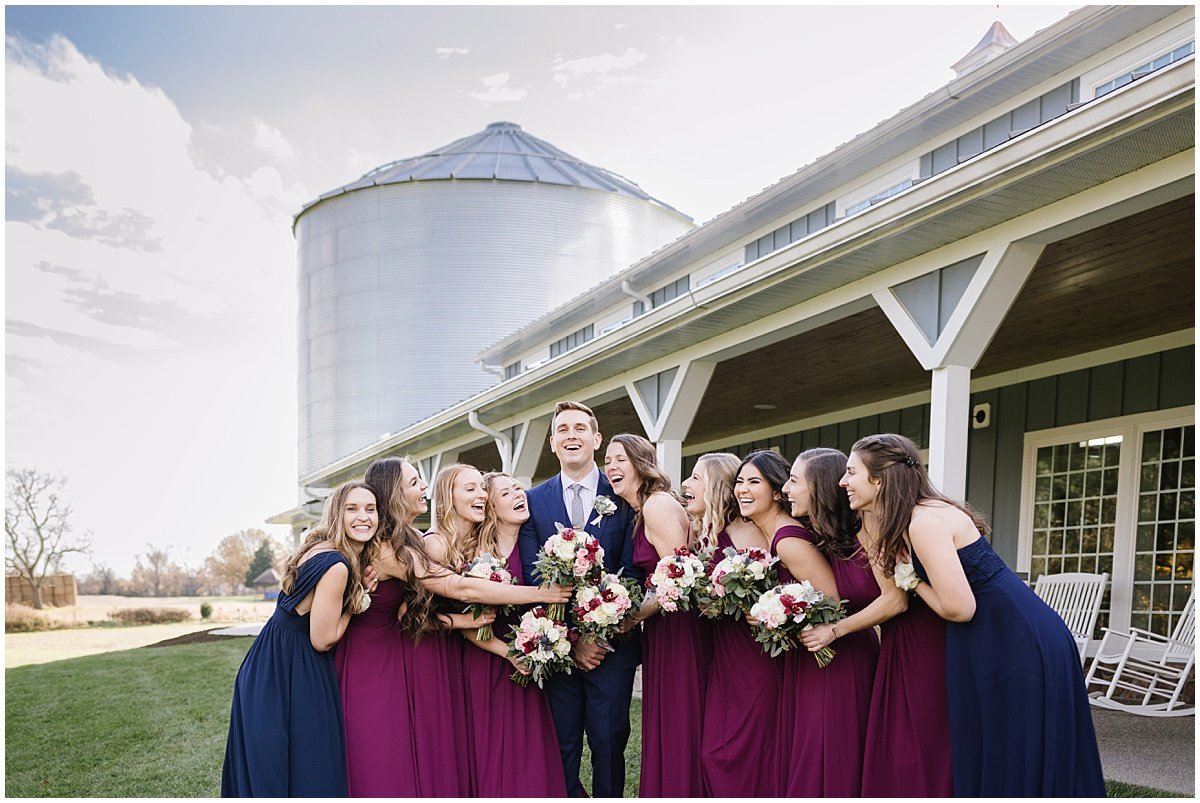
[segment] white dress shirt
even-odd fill
[[[578,481],[581,486],[580,495],[582,501],[585,520],[584,525],[594,517],[594,505],[598,492],[600,473],[598,467],[593,467],[592,471],[582,479]],[[577,481],[571,479],[564,473],[560,472],[560,478],[563,488],[563,497],[564,505],[569,517],[571,512],[571,503],[575,492],[569,487]]]

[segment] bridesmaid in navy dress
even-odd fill
[[[502,605],[565,601],[570,593],[558,587],[547,589],[503,585],[478,578],[465,578],[441,565],[428,553],[427,542],[412,524],[428,507],[427,486],[410,460],[396,457],[378,459],[368,469],[366,478],[381,503],[384,536],[380,540],[376,562],[384,606],[379,616],[357,617],[339,648],[337,667],[345,708],[346,745],[351,794],[356,796],[411,797],[446,796],[472,786],[471,744],[463,737],[464,723],[452,721],[467,707],[461,680],[462,664],[448,665],[434,635],[448,623],[438,623],[432,600],[434,594],[464,602]],[[463,614],[459,622],[477,628],[482,622]]]
[[[775,775],[762,772],[762,761],[773,749],[779,703],[781,663],[765,653],[755,639],[752,627],[743,618],[721,617],[711,622],[712,656],[704,703],[701,749],[702,777],[706,797],[778,797]],[[681,484],[688,513],[699,522],[699,541],[714,546],[710,567],[724,558],[724,548],[769,550],[770,541],[754,524],[739,517],[733,487],[741,459],[727,452],[701,455],[691,476]]]
[[[527,671],[520,663],[507,656],[511,627],[519,620],[519,612],[514,611],[495,618],[492,638],[481,642],[476,638],[479,622],[460,631],[470,643],[464,656],[465,689],[474,711],[473,741],[479,796],[488,797],[531,798],[566,797],[566,784],[552,715],[546,693],[534,683],[524,688],[511,680],[512,671]],[[486,553],[503,560],[518,585],[523,584],[521,559],[517,544],[520,526],[530,517],[524,490],[508,473],[490,472],[482,476],[487,503],[483,525],[469,533],[461,551],[472,558]]]
[[[935,613],[947,620],[947,687],[954,795],[976,797],[1104,797],[1105,789],[1091,714],[1076,644],[1064,622],[1005,565],[984,537],[989,530],[979,513],[938,493],[929,481],[916,446],[903,436],[884,434],[861,439],[854,445],[843,484],[855,509],[872,512],[878,525],[884,570],[892,571],[899,555],[911,554],[922,581],[915,591]]]
[[[343,719],[331,650],[347,628],[352,613],[366,603],[361,555],[376,533],[378,522],[375,496],[365,483],[349,482],[336,489],[327,500],[321,524],[313,529],[286,565],[276,609],[248,651],[235,681],[221,788],[222,797],[345,797],[347,792]]]
[[[652,595],[628,618],[629,623],[644,622],[642,677],[642,750],[639,797],[702,797],[700,754],[703,704],[710,652],[705,648],[698,611],[662,613]],[[661,557],[673,555],[675,548],[689,546],[689,521],[682,505],[671,491],[670,480],[657,464],[655,447],[642,436],[623,434],[612,437],[605,455],[604,470],[615,492],[638,511],[634,532],[633,564],[650,576]]]
[[[779,794],[786,797],[856,797],[860,795],[863,745],[878,644],[872,629],[842,634],[833,626],[830,634],[837,639],[837,657],[824,669],[802,648],[783,653],[780,710],[776,741],[775,764],[781,774]],[[848,612],[862,611],[878,599],[881,589],[861,554],[830,561],[824,550],[842,555],[847,533],[856,532],[845,497],[837,485],[844,456],[834,450],[813,450],[802,455],[795,470],[775,452],[756,452],[747,457],[740,468],[736,489],[742,515],[749,515],[762,530],[773,532],[772,551],[780,559],[777,568],[781,584],[807,579],[815,589],[831,597],[846,600]],[[790,515],[795,509],[808,527]],[[784,486],[793,494],[790,503]]]

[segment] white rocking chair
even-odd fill
[[[1194,715],[1194,704],[1180,703],[1179,698],[1193,669],[1195,631],[1194,616],[1195,586],[1192,591],[1171,636],[1163,636],[1136,628],[1127,633],[1104,628],[1104,635],[1086,678],[1088,689],[1097,684],[1101,689],[1090,693],[1090,702],[1096,706],[1147,716],[1160,717]],[[1113,694],[1120,691],[1125,693],[1123,700],[1114,699]]]
[[[1050,575],[1042,575],[1037,579],[1034,589],[1035,593],[1062,618],[1075,638],[1080,652],[1081,661],[1085,660],[1101,606],[1109,574],[1075,573],[1063,573]]]

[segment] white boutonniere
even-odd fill
[[[917,575],[914,565],[911,561],[896,564],[893,578],[897,587],[904,591],[913,591],[921,582],[921,578]]]
[[[371,599],[370,595],[365,588],[362,588],[353,613],[358,614],[365,612],[369,607],[371,603]]]
[[[593,526],[598,525],[603,517],[616,512],[617,506],[608,496],[598,496],[595,501],[593,506],[598,515],[590,522]]]

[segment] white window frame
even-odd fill
[[[1195,424],[1195,405],[1183,407],[1147,412],[1025,433],[1021,487],[1017,571],[1028,577],[1031,569],[1031,557],[1037,450],[1043,447],[1116,435],[1122,436],[1122,446],[1119,466],[1111,583],[1109,628],[1128,631],[1131,615],[1140,471],[1143,434],[1150,431]]]

